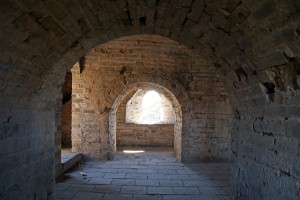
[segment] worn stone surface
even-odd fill
[[[84,164],[75,170],[66,174],[64,179],[56,182],[56,198],[61,199],[141,199],[230,199],[230,185],[229,181],[230,175],[230,163],[193,163],[185,164],[177,161],[174,152],[167,148],[145,148],[145,153],[138,153],[126,154],[121,151],[117,153],[114,161],[91,161]],[[102,180],[108,180],[105,184]]]
[[[62,88],[62,92],[63,96],[62,101],[61,120],[61,144],[62,148],[71,148],[72,146],[71,136],[72,124],[72,103],[71,99],[72,93],[72,74],[69,72],[68,71],[65,77],[65,81]]]
[[[55,114],[54,110],[45,111],[27,105],[26,107],[18,107],[17,110],[7,107],[0,106],[1,117],[0,140],[1,157],[0,168],[0,198],[3,199],[35,199],[33,198],[44,199],[49,198],[50,199],[54,197],[54,189],[53,185],[55,178],[54,167],[55,139],[55,126],[54,122]],[[39,124],[39,126],[32,126],[33,122]],[[32,193],[28,193],[29,189],[33,191]],[[20,153],[22,157],[18,157]],[[8,118],[5,118],[7,113]]]
[[[119,125],[117,121],[117,131],[116,142],[117,146],[139,146],[168,147],[173,147],[174,145],[174,125],[170,124],[156,124],[152,125],[134,124],[125,124],[127,123],[120,124]]]
[[[69,101],[65,102],[62,107],[62,111],[61,115],[62,119],[62,123],[61,125],[62,127],[61,132],[61,136],[62,148],[68,148],[72,147],[71,137],[72,123],[72,117],[71,113],[72,109],[72,103],[70,99]]]
[[[0,179],[1,187],[0,191],[1,199],[53,199],[54,162],[51,160],[54,153],[59,162],[59,138],[45,134],[49,132],[60,136],[59,123],[54,121],[60,118],[55,116],[57,104],[61,102],[61,89],[67,69],[70,69],[79,58],[93,48],[110,40],[125,36],[141,34],[160,35],[174,40],[193,50],[197,55],[201,55],[205,66],[216,67],[220,78],[229,94],[235,117],[232,123],[232,150],[233,154],[232,189],[233,199],[299,199],[299,138],[296,131],[299,124],[299,70],[290,70],[291,63],[297,63],[300,57],[299,26],[299,1],[290,0],[282,1],[257,0],[183,1],[176,0],[170,1],[101,1],[90,0],[76,1],[40,1],[2,0],[0,4],[0,46],[1,50],[0,61],[0,81],[1,133],[0,158],[1,168],[10,169],[9,177],[1,170]],[[18,169],[23,166],[30,166],[28,170]],[[46,166],[49,171],[48,176],[44,175]],[[193,195],[191,199],[199,199],[198,195]],[[23,161],[23,165],[14,164]],[[37,169],[41,173],[32,173]],[[51,140],[50,145],[44,143]],[[26,161],[26,156],[32,159]],[[52,147],[55,142],[57,148]],[[28,180],[33,184],[26,184]]]

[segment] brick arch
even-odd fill
[[[154,89],[163,94],[168,98],[174,107],[176,116],[176,120],[174,134],[174,147],[177,159],[181,161],[182,144],[181,142],[182,132],[184,132],[186,136],[189,132],[189,118],[193,115],[192,110],[189,106],[188,101],[189,97],[187,91],[185,91],[182,85],[175,80],[166,80],[162,77],[151,74],[146,75],[133,77],[127,80],[127,84],[122,87],[118,84],[114,87],[111,93],[113,95],[110,97],[111,101],[111,107],[109,115],[109,134],[110,150],[109,157],[112,158],[116,150],[116,112],[119,106],[122,101],[128,94],[137,89],[145,89],[150,88]]]
[[[78,60],[80,58],[93,49],[97,47],[110,41],[116,40],[124,37],[139,36],[147,36],[160,37],[164,39],[176,42],[180,45],[184,46],[192,53],[196,55],[200,55],[205,61],[205,65],[210,66],[220,66],[219,61],[216,60],[215,56],[212,56],[210,47],[197,43],[189,43],[189,41],[183,42],[185,41],[175,40],[176,38],[169,36],[159,32],[154,34],[150,29],[134,30],[130,30],[133,28],[129,28],[128,30],[117,34],[108,36],[112,32],[104,32],[99,35],[89,38],[81,38],[80,41],[76,41],[76,45],[69,50],[64,53],[51,68],[47,73],[43,74],[45,76],[44,79],[49,79],[46,77],[51,76],[52,80],[49,80],[49,82],[45,82],[41,85],[43,90],[38,93],[41,97],[45,95],[42,91],[48,91],[47,87],[50,87],[53,91],[53,83],[56,87],[57,91],[60,91],[60,87],[64,81],[66,71],[71,69]],[[231,83],[227,81],[224,75],[223,71],[218,70],[218,74],[224,85],[228,90],[232,90],[232,87],[227,86]],[[191,33],[186,33],[182,38],[190,38],[192,37]],[[56,92],[57,96],[52,96],[56,98],[60,95],[60,92]],[[55,78],[51,75],[55,73]]]
[[[189,132],[186,130],[182,130],[182,112],[181,108],[185,106],[181,105],[177,99],[171,91],[165,87],[155,83],[151,82],[139,82],[128,84],[123,90],[117,97],[114,101],[111,108],[109,115],[109,137],[110,149],[109,156],[111,160],[116,151],[116,113],[119,106],[125,97],[132,92],[138,89],[151,89],[155,90],[160,93],[165,95],[170,101],[174,107],[176,116],[176,120],[174,128],[174,148],[177,160],[181,160],[182,142],[181,144],[182,131],[184,131]],[[187,123],[187,121],[184,122]]]
[[[108,117],[105,116],[113,104],[113,101],[126,85],[137,82],[154,82],[163,86],[168,85],[173,94],[178,97],[179,102],[181,97],[186,97],[179,105],[184,105],[183,112],[187,113],[184,117],[187,123],[183,123],[183,127],[185,138],[183,148],[186,148],[183,152],[182,160],[192,160],[229,159],[228,143],[230,137],[229,128],[229,124],[225,118],[232,115],[228,108],[227,93],[220,82],[214,69],[206,69],[207,65],[203,65],[200,58],[192,54],[186,47],[164,37],[147,35],[140,35],[136,36],[123,37],[104,44],[97,47],[86,54],[86,69],[82,71],[82,75],[78,72],[75,76],[82,77],[81,82],[75,83],[76,90],[83,91],[87,91],[85,97],[79,93],[73,96],[79,97],[76,101],[83,103],[75,107],[73,114],[79,118],[83,118],[79,111],[83,113],[95,110],[95,119],[99,116],[101,120],[101,124],[98,120],[93,120],[95,130],[101,130],[101,134],[93,135],[94,140],[90,143],[80,139],[81,135],[85,135],[84,138],[89,137],[82,133],[90,132],[90,129],[85,127],[77,120],[74,127],[73,151],[82,151],[89,155],[103,159],[107,158],[108,146]],[[210,140],[206,134],[208,129],[213,134],[222,135],[218,147],[211,151],[206,140]],[[200,72],[194,76],[188,70],[190,69]],[[222,119],[226,127],[224,132],[220,130],[222,125]],[[139,50],[140,46],[151,50],[147,51]],[[206,85],[214,86],[212,90],[208,90]],[[190,108],[191,104],[197,105],[199,108]],[[216,108],[220,106],[224,108],[219,112]],[[211,122],[208,128],[205,127],[209,120]],[[143,55],[145,61],[141,60],[139,55]],[[202,83],[203,84],[196,84],[196,79]],[[202,93],[196,92],[192,91],[202,90]],[[215,97],[220,100],[216,101],[212,98]],[[193,112],[198,112],[195,118]],[[198,145],[191,145],[191,143],[197,143]],[[78,63],[76,68],[80,69]],[[144,44],[139,45],[138,41]],[[196,136],[201,133],[203,136]],[[161,49],[158,45],[163,45]],[[220,137],[216,136],[212,140]],[[89,94],[95,94],[93,97]],[[215,104],[209,109],[212,104]]]
[[[146,82],[153,83],[160,85],[166,88],[170,91],[171,91],[174,96],[178,98],[179,103],[181,104],[188,101],[188,95],[187,90],[186,92],[184,88],[176,79],[170,78],[172,79],[166,79],[163,77],[153,74],[137,74],[139,75],[132,76],[128,79],[126,79],[127,83],[122,87],[121,88],[119,83],[118,83],[114,86],[112,92],[111,92],[113,96],[112,99],[117,99],[117,98],[116,94],[120,93],[122,91],[129,85],[133,84]],[[111,103],[109,104],[113,105],[112,100],[110,101]]]
[[[154,82],[163,86],[168,85],[173,94],[180,99],[183,95],[186,99],[179,104],[184,105],[183,112],[187,113],[184,119],[188,122],[183,124],[183,133],[185,137],[183,148],[184,148],[182,160],[200,160],[229,159],[229,146],[230,134],[229,130],[230,122],[225,120],[231,118],[231,111],[228,111],[228,104],[227,93],[219,80],[218,76],[213,68],[204,64],[201,58],[192,54],[188,48],[176,42],[164,37],[149,35],[135,35],[137,36],[124,37],[108,42],[93,49],[86,55],[86,69],[75,75],[79,77],[83,77],[82,82],[77,82],[76,89],[88,91],[85,98],[80,94],[73,95],[80,97],[77,102],[86,102],[79,106],[75,106],[84,113],[87,110],[99,110],[98,114],[101,115],[101,123],[98,121],[93,122],[101,131],[101,135],[92,138],[99,138],[93,141],[92,144],[80,139],[82,133],[90,132],[90,130],[82,125],[77,121],[74,125],[75,138],[73,138],[76,142],[73,146],[73,151],[82,151],[89,155],[103,159],[107,158],[108,146],[108,117],[105,116],[113,104],[112,100],[116,98],[122,91],[127,84],[138,82]],[[218,140],[218,144],[210,148],[208,140]],[[80,112],[76,111],[72,113],[82,119]],[[216,134],[216,136],[209,138],[209,134]],[[198,72],[195,76],[189,71]],[[101,84],[104,80],[105,87]],[[90,105],[89,109],[84,105]],[[93,98],[90,94],[95,94]],[[225,127],[223,132],[221,127]],[[196,83],[198,80],[201,84]],[[192,113],[196,113],[197,117]],[[142,49],[149,49],[145,51]]]
[[[12,41],[9,39],[11,35],[9,31],[2,33],[4,41],[3,46],[7,47],[9,41],[17,52],[21,52],[20,60],[10,55],[12,49],[3,55],[2,63],[4,67],[11,65],[21,69],[26,65],[31,66],[31,74],[24,75],[28,82],[32,81],[31,88],[31,98],[37,95],[43,97],[44,91],[53,90],[52,86],[58,87],[62,84],[65,70],[70,68],[82,56],[91,49],[98,45],[119,37],[140,34],[156,34],[177,41],[205,57],[209,63],[214,64],[219,70],[220,74],[225,74],[224,82],[230,92],[234,90],[231,86],[233,80],[225,80],[232,78],[240,80],[240,76],[251,74],[251,69],[258,66],[251,66],[252,62],[260,59],[252,51],[251,39],[243,36],[252,36],[257,33],[262,35],[263,41],[268,42],[262,27],[270,25],[268,19],[259,24],[257,20],[264,19],[262,12],[263,2],[257,4],[230,0],[232,1],[210,2],[179,2],[175,4],[168,2],[159,2],[155,3],[143,2],[131,4],[116,2],[89,2],[83,11],[81,3],[63,3],[57,2],[53,4],[37,2],[27,3],[14,3],[9,6],[4,4],[5,12],[14,12],[18,13],[25,9],[34,12],[47,16],[47,20],[40,22],[40,28],[35,23],[40,19],[27,13],[15,19],[13,24],[3,23],[3,27],[11,28],[20,39]],[[273,11],[281,24],[290,26],[291,30],[297,30],[297,24],[287,24],[288,13],[297,11],[297,5],[278,3],[273,6]],[[269,54],[267,46],[258,45],[255,50],[265,55]],[[145,15],[147,23],[142,23],[138,15],[126,16],[130,12]],[[38,42],[46,41],[49,46],[48,50],[38,46]],[[158,12],[155,20],[151,14],[147,17],[147,12],[152,14],[154,10]],[[282,5],[287,12],[275,13]],[[65,33],[73,28],[78,31],[73,31],[74,36]],[[25,28],[26,36],[20,37],[25,34],[18,29]],[[33,25],[34,30],[27,30],[26,27]],[[295,41],[296,37],[291,36],[289,42]],[[175,17],[177,21],[170,17],[164,18],[169,14]],[[236,65],[247,64],[241,69]],[[112,27],[112,21],[120,26]],[[295,50],[295,56],[299,58],[299,52]],[[61,13],[72,13],[68,17]],[[37,34],[45,34],[40,39]],[[38,80],[33,74],[39,74]],[[284,52],[283,46],[277,45]],[[236,98],[232,95],[233,104]],[[252,32],[246,33],[250,30],[256,30]],[[281,30],[276,27],[276,32]],[[33,62],[29,62],[33,56]],[[281,59],[282,54],[278,53]],[[69,20],[70,24],[65,23]],[[262,42],[255,40],[256,43]]]
[[[269,39],[266,34],[258,31],[258,35],[263,38],[259,41],[254,41],[256,47],[253,47],[252,40],[254,40],[254,35],[249,35],[235,38],[218,29],[214,29],[210,36],[218,38],[222,37],[226,38],[219,44],[211,44],[214,46],[210,46],[209,42],[202,41],[193,46],[184,42],[181,43],[195,49],[194,51],[207,57],[207,62],[216,67],[224,85],[229,93],[229,97],[235,114],[232,127],[232,138],[233,168],[232,173],[234,182],[233,189],[235,196],[243,195],[240,198],[253,197],[252,192],[255,191],[262,195],[258,198],[265,198],[269,193],[269,189],[264,186],[250,187],[249,185],[255,184],[249,177],[258,172],[260,180],[267,181],[269,177],[272,177],[276,170],[289,171],[289,168],[282,163],[275,164],[270,168],[266,160],[264,160],[262,155],[251,155],[241,149],[245,148],[249,145],[259,149],[255,142],[265,141],[260,137],[266,133],[281,135],[287,131],[293,132],[293,127],[299,125],[299,121],[296,119],[298,115],[293,112],[293,107],[296,111],[300,107],[296,102],[299,97],[299,93],[297,87],[292,89],[292,95],[288,94],[289,92],[288,85],[279,86],[281,81],[276,83],[277,78],[284,81],[293,82],[289,85],[294,85],[295,81],[289,81],[283,76],[291,76],[291,79],[297,80],[298,73],[295,69],[299,62],[300,52],[296,46],[296,36],[286,35],[288,36],[280,36],[281,29],[277,29],[274,33],[274,38]],[[296,136],[292,134],[282,138],[289,144],[296,148],[298,139],[294,139]],[[294,32],[297,28],[297,24],[293,23],[285,25],[286,31]],[[290,184],[294,189],[298,179],[292,179]],[[248,145],[249,135],[254,134],[253,139]],[[279,89],[277,94],[271,89],[278,86]],[[282,198],[289,196],[281,190]],[[268,145],[266,141],[263,148],[268,149]],[[274,182],[273,187],[278,189],[278,185]],[[130,31],[121,36],[131,35]],[[281,41],[277,41],[276,37],[282,37]],[[92,44],[87,48],[91,48],[97,45]],[[78,55],[74,56],[73,62],[75,62]],[[288,162],[295,163],[291,158]],[[188,39],[191,33],[186,33]],[[237,184],[247,182],[247,185]],[[284,70],[285,66],[288,66],[288,70]],[[276,129],[271,127],[278,127],[278,123],[280,128]],[[291,193],[296,194],[296,189]],[[163,33],[157,35],[166,36]],[[267,176],[263,171],[267,170]],[[240,156],[246,158],[241,160]],[[86,52],[86,49],[79,51]],[[261,187],[265,188],[260,192]],[[294,117],[289,118],[290,114]],[[273,109],[277,110],[275,114]],[[61,64],[56,67],[60,68]],[[268,90],[272,90],[271,94]],[[297,168],[296,164],[292,164]],[[264,167],[257,167],[261,165]],[[247,174],[250,176],[243,176]]]

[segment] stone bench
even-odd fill
[[[61,174],[65,173],[67,170],[71,168],[76,164],[82,161],[82,154],[80,153],[65,153],[61,155]]]

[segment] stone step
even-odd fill
[[[65,153],[61,155],[61,160],[62,174],[66,172],[67,170],[71,168],[76,164],[80,162],[82,162],[83,158],[81,153]]]

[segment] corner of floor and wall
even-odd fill
[[[61,138],[61,113],[63,98],[62,89],[66,74],[72,71],[72,136],[73,150],[98,159],[113,158],[118,135],[116,120],[117,110],[127,96],[140,89],[153,88],[163,94],[173,105],[179,120],[175,122],[174,147],[178,158],[184,161],[205,161],[229,157],[232,163],[231,179],[232,199],[300,199],[300,8],[300,2],[296,0],[231,0],[210,1],[203,0],[103,1],[90,0],[74,1],[0,0],[0,7],[0,200],[55,199],[55,176],[60,164]]]

